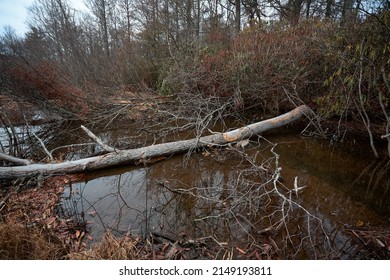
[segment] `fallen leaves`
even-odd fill
[[[365,248],[367,248],[370,253],[370,259],[390,259],[390,231],[387,229],[379,227],[368,227],[366,228],[358,228],[347,230],[355,236],[361,241]]]
[[[62,242],[62,246],[67,248],[68,251],[77,251],[88,246],[82,241],[86,234],[84,225],[77,224],[73,219],[69,219],[60,215],[59,207],[64,189],[64,179],[61,177],[53,177],[46,180],[43,186],[23,190],[23,191],[11,193],[1,214],[5,224],[16,224],[23,225],[29,228],[36,229],[50,236],[54,236]]]

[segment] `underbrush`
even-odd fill
[[[256,111],[258,115],[277,115],[302,104],[308,105],[313,111],[311,129],[323,137],[335,137],[341,141],[347,133],[355,132],[355,128],[364,129],[369,138],[374,154],[378,157],[374,139],[384,142],[389,134],[390,124],[389,104],[390,96],[390,79],[389,42],[390,18],[388,11],[341,27],[337,24],[325,21],[302,21],[298,26],[286,26],[282,24],[266,25],[262,24],[254,25],[244,30],[230,42],[222,46],[218,44],[210,44],[185,47],[168,63],[163,67],[158,82],[161,94],[173,94],[184,104],[197,104],[202,100],[207,105],[217,100],[227,113],[244,115],[249,111]],[[215,115],[219,114],[213,107],[207,112]],[[202,112],[208,107],[198,105]],[[329,126],[330,122],[336,125]]]

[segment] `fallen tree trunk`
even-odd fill
[[[245,139],[257,134],[260,134],[270,129],[284,126],[298,119],[303,115],[309,113],[310,109],[307,106],[303,105],[291,111],[282,115],[227,132],[223,133],[218,133],[193,139],[159,144],[149,146],[135,149],[114,151],[104,155],[81,159],[73,161],[57,163],[39,164],[31,164],[24,166],[4,167],[0,167],[0,179],[14,179],[22,177],[28,177],[77,173],[95,170],[120,165],[132,164],[161,156],[170,156],[174,154],[185,152],[191,149],[198,149],[204,147],[216,146],[238,141]]]

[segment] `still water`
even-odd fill
[[[196,153],[172,156],[154,164],[122,167],[89,174],[71,185],[64,193],[63,208],[68,214],[87,222],[94,242],[100,240],[105,231],[109,230],[118,235],[126,233],[147,236],[152,232],[162,232],[168,235],[195,238],[212,237],[219,242],[241,247],[251,243],[263,245],[272,240],[281,252],[300,258],[357,258],[359,243],[353,236],[350,229],[362,229],[368,226],[390,227],[390,164],[388,160],[375,160],[368,145],[354,140],[336,145],[326,140],[302,137],[295,128],[283,128],[251,141],[244,149],[229,147],[222,149],[212,149]],[[120,140],[118,135],[123,136],[123,129],[102,132],[99,136],[105,141],[113,143],[137,141],[134,134]],[[281,178],[277,183],[274,171],[277,163]]]

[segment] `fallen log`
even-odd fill
[[[303,115],[308,114],[310,110],[307,106],[303,105],[289,112],[279,116],[223,133],[218,133],[206,136],[191,139],[153,145],[145,147],[127,150],[117,150],[103,155],[65,162],[43,164],[37,163],[24,166],[0,167],[0,179],[16,179],[22,177],[27,177],[53,175],[68,174],[97,170],[114,166],[133,164],[161,156],[170,156],[174,154],[185,152],[191,149],[198,149],[204,147],[209,147],[223,145],[233,142],[239,141],[264,132],[268,130],[284,126],[298,119]]]

